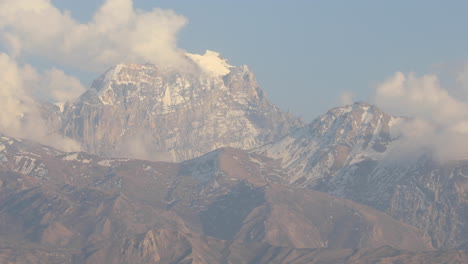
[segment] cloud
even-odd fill
[[[189,54],[177,47],[177,34],[187,22],[186,18],[171,11],[156,8],[150,11],[136,10],[132,0],[106,0],[88,23],[82,23],[74,19],[68,11],[62,11],[55,7],[50,0],[0,0],[0,49],[4,49],[6,53],[0,53],[0,66],[2,70],[0,74],[0,131],[11,136],[27,138],[65,150],[79,150],[77,143],[58,134],[58,125],[51,124],[50,120],[59,120],[60,116],[51,116],[38,101],[44,101],[60,105],[67,101],[72,101],[84,92],[85,88],[77,78],[68,75],[63,71],[57,68],[37,70],[30,65],[21,63],[35,58],[61,68],[101,73],[114,65],[122,63],[152,63],[158,66],[175,67],[179,70],[194,70],[198,73],[205,71],[209,73],[215,68],[216,74],[221,69],[225,75],[229,65],[217,53],[209,52],[203,56]],[[149,156],[146,150],[128,148],[121,151],[139,156]],[[209,69],[204,68],[209,63]]]
[[[0,76],[0,125],[1,131],[20,131],[21,123],[21,119],[25,113],[30,112],[31,101],[29,97],[26,96],[23,89],[22,90],[23,82],[21,75],[21,70],[15,62],[7,55],[3,53],[0,53]]]
[[[355,94],[349,91],[344,91],[339,94],[339,96],[338,101],[340,106],[349,105],[353,104],[355,99]]]
[[[443,88],[440,84],[439,78],[435,75],[424,75],[419,77],[412,73],[406,74],[398,72],[395,75],[389,78],[376,87],[374,98],[374,102],[385,110],[395,115],[411,117],[399,125],[398,132],[401,137],[401,144],[396,147],[402,149],[414,156],[418,153],[430,153],[440,160],[468,159],[468,142],[466,139],[468,136],[468,106],[462,98],[455,98],[451,96],[447,89]]]
[[[10,55],[15,58],[32,56],[43,57],[50,61],[79,69],[98,72],[102,72],[114,64],[122,63],[142,63],[149,62],[160,65],[183,67],[189,67],[183,51],[177,48],[177,34],[187,22],[186,18],[177,14],[170,10],[154,9],[148,12],[134,9],[132,0],[108,0],[99,8],[90,22],[86,23],[81,23],[72,18],[69,12],[62,12],[53,5],[50,0],[0,0],[0,36]]]
[[[46,73],[44,77],[40,75],[29,66],[20,67],[11,57],[4,53],[0,53],[0,92],[0,131],[8,136],[24,138],[30,139],[46,145],[49,145],[65,151],[77,151],[81,149],[78,143],[57,133],[46,120],[47,118],[41,110],[41,106],[30,95],[25,85],[31,80],[31,76],[38,79],[49,80],[53,82],[57,74],[61,78],[69,78],[61,73]]]
[[[433,75],[426,75],[418,77],[411,73],[407,75],[399,72],[392,77],[388,79],[378,86],[376,91],[375,100],[377,104],[390,110],[398,114],[406,114],[410,116],[419,117],[432,120],[438,123],[449,123],[458,121],[467,117],[468,111],[468,107],[462,102],[452,97],[447,90],[441,87],[437,76]]]
[[[61,70],[53,68],[44,71],[42,74],[38,72],[32,67],[30,65],[26,65],[23,70],[24,89],[35,98],[45,102],[58,103],[63,103],[74,100],[84,93],[86,89],[76,77],[70,76]]]

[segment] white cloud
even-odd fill
[[[0,76],[0,127],[2,132],[7,130],[14,131],[19,131],[21,126],[21,118],[26,113],[31,111],[30,107],[31,105],[30,98],[27,97],[22,89],[23,83],[21,76],[21,70],[15,62],[7,54],[0,53]]]
[[[79,144],[72,140],[64,137],[58,134],[50,127],[42,113],[39,106],[29,93],[25,86],[32,78],[35,78],[53,81],[57,74],[61,78],[69,78],[61,73],[56,73],[46,74],[44,78],[38,74],[30,66],[20,67],[11,57],[4,53],[0,53],[0,92],[0,131],[9,136],[29,139],[67,151],[76,151],[80,149]]]
[[[66,74],[61,70],[53,68],[46,70],[41,74],[36,71],[35,69],[28,65],[26,65],[23,70],[22,75],[24,82],[24,88],[27,92],[27,93],[40,100],[53,103],[64,103],[70,101],[72,101],[80,96],[86,89],[77,78]]]
[[[0,132],[12,136],[28,138],[44,144],[49,144],[63,150],[78,150],[78,143],[59,136],[49,125],[35,99],[51,102],[59,105],[76,98],[86,90],[77,78],[68,75],[56,68],[38,71],[28,64],[20,65],[18,61],[26,62],[32,58],[38,58],[54,65],[100,73],[117,64],[124,63],[152,63],[159,66],[175,67],[179,70],[201,70],[207,73],[227,73],[230,66],[214,52],[208,52],[203,56],[187,53],[177,47],[177,34],[187,22],[186,18],[177,14],[170,10],[155,9],[148,11],[134,9],[132,0],[106,0],[88,23],[81,23],[74,19],[68,11],[62,12],[52,4],[51,0],[0,0],[0,47],[6,49],[6,53],[0,53],[0,127]]]
[[[70,12],[62,12],[58,9],[48,0],[0,0],[0,36],[10,55],[16,57],[39,56],[55,62],[82,69],[101,72],[113,65],[124,62],[140,63],[149,62],[159,65],[178,66],[188,66],[183,52],[177,48],[177,33],[187,23],[186,19],[170,10],[154,9],[149,12],[134,9],[132,0],[107,0],[96,13],[91,21],[87,23],[80,23],[71,17]]]
[[[435,75],[426,75],[419,77],[414,74],[404,74],[399,72],[376,87],[374,99],[376,104],[392,114],[410,117],[407,122],[401,123],[400,132],[403,139],[401,145],[397,147],[404,149],[408,152],[413,154],[417,152],[430,152],[441,160],[464,159],[468,158],[468,117],[468,106],[463,99],[455,98],[449,94],[448,90],[441,87],[438,77]]]
[[[198,64],[203,71],[213,76],[222,76],[228,74],[233,66],[229,65],[226,59],[222,58],[220,53],[216,52],[207,50],[204,55],[193,54],[187,53],[186,54],[189,58]]]
[[[438,123],[451,123],[467,117],[468,113],[468,108],[463,102],[451,97],[447,90],[441,87],[437,76],[433,75],[426,75],[418,77],[411,73],[407,75],[398,72],[391,78],[382,83],[376,90],[375,100],[378,105],[388,109],[395,113],[417,117],[423,117],[427,119],[432,120]]]

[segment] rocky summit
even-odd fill
[[[298,127],[303,126],[301,121],[271,104],[264,92],[258,85],[253,74],[247,66],[235,67],[230,65],[216,53],[208,52],[204,56],[196,55],[188,56],[194,65],[194,69],[186,70],[178,70],[150,65],[116,65],[92,83],[91,88],[76,101],[65,105],[62,113],[58,114],[62,121],[59,130],[66,136],[74,139],[82,144],[84,150],[96,154],[114,157],[135,157],[163,161],[181,161],[194,158],[221,147],[234,147],[244,149],[251,149],[278,139]]]

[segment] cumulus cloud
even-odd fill
[[[430,153],[440,160],[468,159],[468,142],[466,139],[468,136],[468,106],[463,99],[455,98],[445,89],[440,84],[439,78],[435,75],[424,75],[419,77],[412,73],[408,74],[399,72],[376,87],[374,99],[375,103],[387,111],[395,115],[406,116],[410,118],[400,124],[397,131],[400,135],[402,144],[398,147],[406,150],[407,152],[417,156],[416,153]]]
[[[13,131],[20,131],[21,123],[21,119],[25,113],[30,112],[31,101],[29,97],[27,97],[23,89],[22,90],[23,82],[21,75],[21,70],[15,62],[7,55],[3,53],[0,53],[0,76],[0,127],[2,131],[10,130]]]
[[[108,0],[99,8],[90,22],[86,23],[81,23],[72,18],[69,12],[62,12],[53,5],[50,0],[0,0],[0,36],[9,53],[13,57],[39,56],[54,62],[81,69],[100,72],[115,64],[124,62],[139,63],[151,62],[157,65],[188,67],[184,52],[177,48],[177,34],[187,21],[185,17],[176,14],[170,10],[154,9],[149,12],[134,9],[132,0]]]
[[[468,108],[463,102],[456,99],[451,96],[448,91],[440,86],[439,80],[436,75],[426,75],[418,77],[411,73],[407,75],[399,72],[378,86],[375,98],[377,104],[399,114],[409,114],[410,116],[421,117],[432,120],[438,123],[448,123],[455,122],[467,117],[468,112]]]
[[[80,149],[77,143],[61,136],[55,131],[50,116],[44,116],[47,111],[42,111],[45,104],[38,103],[38,101],[45,101],[58,105],[75,99],[84,92],[85,88],[77,78],[67,75],[64,71],[54,68],[37,70],[30,65],[20,62],[26,62],[32,58],[39,58],[53,65],[99,73],[118,63],[150,63],[183,69],[191,69],[194,63],[188,61],[184,51],[177,48],[177,33],[187,22],[186,18],[171,11],[156,8],[150,11],[136,10],[132,0],[106,0],[88,23],[82,23],[73,18],[69,11],[62,11],[55,7],[50,0],[0,0],[0,48],[5,50],[0,57],[0,132],[11,136],[27,138],[68,151]]]
[[[31,75],[39,79],[47,79],[53,82],[54,74],[46,74],[46,77],[42,77],[29,66],[20,67],[11,57],[4,53],[0,53],[0,91],[0,132],[9,136],[26,138],[67,151],[78,151],[80,147],[78,143],[70,139],[57,134],[47,121],[45,116],[36,100],[31,97],[26,87]],[[59,77],[67,78],[65,75]]]

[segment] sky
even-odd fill
[[[59,105],[74,100],[88,88],[92,80],[117,63],[147,63],[199,73],[210,68],[193,60],[224,63],[211,53],[207,56],[196,56],[208,50],[219,52],[233,65],[248,65],[273,103],[309,122],[332,107],[350,104],[354,101],[368,101],[392,115],[412,117],[396,125],[396,133],[406,140],[405,145],[411,152],[428,149],[440,155],[441,159],[468,158],[468,35],[466,31],[468,23],[468,1],[437,1],[433,0],[393,1],[364,0],[360,1],[285,1],[261,0],[213,1],[174,0],[168,1],[134,0],[0,0],[0,104],[0,132],[58,146],[65,150],[76,150],[80,145],[51,130],[34,103],[38,98]]]
[[[434,73],[446,73],[447,69],[461,67],[468,59],[468,37],[466,33],[468,1],[437,1],[431,0],[397,1],[377,1],[373,0],[355,1],[282,1],[272,0],[206,1],[176,0],[172,1],[134,0],[135,7],[150,11],[154,7],[170,9],[187,18],[188,22],[178,34],[178,47],[193,53],[202,53],[207,49],[219,52],[234,65],[248,64],[271,100],[283,109],[310,120],[321,114],[331,107],[344,103],[351,99],[369,101],[375,85],[397,72]],[[67,9],[80,21],[90,21],[97,7],[104,1],[98,0],[77,1],[73,0],[53,0],[54,4],[62,10]],[[87,84],[94,74],[82,74],[83,82]]]

